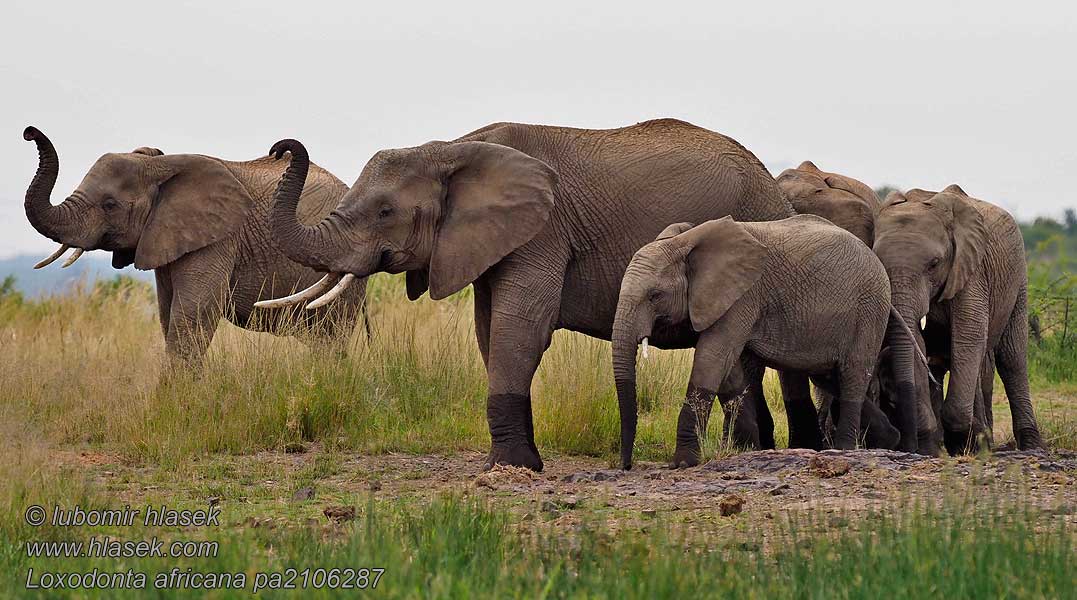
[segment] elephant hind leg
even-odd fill
[[[788,444],[789,448],[805,448],[821,450],[823,446],[823,441],[819,423],[819,417],[812,399],[809,378],[805,373],[797,371],[780,371],[779,376],[783,399],[787,415],[789,436]]]
[[[861,415],[871,373],[868,369],[868,365],[863,365],[853,362],[841,367],[839,375],[839,389],[838,402],[839,414],[836,424],[835,447],[839,449],[855,449],[859,440]]]
[[[1042,447],[1043,443],[1035,418],[1030,396],[1027,366],[1027,352],[1028,330],[1026,289],[1022,289],[995,351],[996,367],[1004,385],[1011,412],[1015,439],[1018,449],[1033,449]]]

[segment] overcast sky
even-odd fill
[[[64,199],[98,155],[152,145],[170,153],[200,153],[241,160],[263,155],[280,137],[296,137],[306,144],[314,160],[350,184],[375,150],[452,138],[489,123],[502,120],[599,128],[617,127],[656,117],[677,117],[732,136],[760,157],[774,174],[805,159],[873,185],[939,188],[956,181],[972,195],[1003,205],[1024,219],[1077,205],[1068,185],[1077,171],[1077,9],[1075,3],[901,2],[883,10],[864,2],[716,3],[540,2],[294,2],[292,10],[273,2],[11,2],[4,5],[0,34],[0,255],[50,252],[54,244],[31,230],[21,204],[37,163],[33,145],[21,139],[22,128],[32,123],[46,132],[58,147],[62,166],[53,202]]]

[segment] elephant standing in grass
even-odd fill
[[[870,249],[874,240],[874,224],[880,201],[872,189],[860,181],[835,173],[824,172],[810,161],[805,161],[796,168],[783,171],[777,178],[777,183],[798,214],[813,214],[824,218],[852,234]],[[833,398],[825,389],[817,388],[817,394],[821,399],[821,413],[817,415],[811,398],[807,374],[783,370],[780,378],[789,424],[789,447],[820,448],[831,432],[831,416],[828,411],[833,404]],[[863,405],[861,426],[867,447],[895,448],[898,444],[900,436],[879,406],[878,385],[871,385],[871,398]]]
[[[989,389],[990,365],[992,359],[1003,382],[1010,405],[1017,448],[1026,449],[1043,446],[1031,403],[1027,370],[1028,321],[1027,316],[1027,269],[1022,236],[1014,217],[995,205],[971,197],[955,184],[937,193],[917,189],[888,195],[876,222],[874,250],[884,265],[892,283],[894,305],[910,328],[916,329],[925,316],[924,340],[931,356],[949,355],[935,367],[940,374],[948,368],[950,377],[945,399],[941,404],[941,421],[946,447],[952,452],[974,449],[989,426],[990,395],[984,398],[983,390]]]
[[[608,131],[505,123],[492,124],[450,142],[431,142],[418,147],[377,152],[334,212],[312,228],[296,219],[296,207],[308,173],[308,153],[297,140],[283,140],[273,147],[277,157],[290,150],[292,158],[278,192],[271,219],[272,232],[280,247],[294,260],[342,278],[383,272],[406,273],[408,297],[414,299],[427,291],[438,300],[474,284],[476,335],[489,377],[487,416],[493,444],[485,466],[504,464],[543,469],[535,439],[530,396],[533,376],[555,329],[567,329],[609,340],[622,276],[632,254],[670,224],[688,220],[699,222],[730,215],[740,220],[764,221],[791,217],[793,210],[759,160],[731,138],[676,120],[662,119]],[[683,348],[694,346],[697,334],[687,325],[658,325],[651,336],[657,347]]]
[[[76,250],[63,266],[71,265],[84,251],[99,249],[112,252],[112,266],[154,270],[160,320],[170,360],[181,365],[198,367],[222,315],[240,327],[279,333],[297,333],[311,342],[328,343],[338,348],[354,328],[364,303],[365,283],[351,287],[336,304],[301,314],[291,306],[254,313],[255,302],[308,286],[322,276],[314,270],[290,260],[272,244],[267,221],[272,194],[283,168],[270,157],[237,163],[200,155],[166,155],[154,148],[139,148],[130,153],[102,155],[75,190],[61,205],[53,206],[49,200],[59,169],[57,152],[47,136],[31,126],[24,131],[24,138],[37,144],[40,164],[25,197],[25,213],[33,228],[62,245],[59,250],[34,268],[47,265],[72,248]],[[328,172],[314,166],[310,184],[299,205],[300,219],[314,223],[331,212],[347,187]]]
[[[671,226],[654,241],[636,252],[623,279],[613,328],[614,360],[622,425],[622,466],[630,469],[636,424],[635,363],[636,345],[652,336],[656,323],[688,324],[699,333],[687,395],[689,404],[702,407],[693,416],[682,413],[678,428],[674,466],[693,466],[701,460],[698,432],[706,430],[707,406],[746,352],[774,369],[802,372],[838,397],[837,448],[857,447],[861,409],[891,314],[889,283],[882,265],[866,245],[825,219],[812,215],[802,215],[778,221],[762,223],[736,222],[728,217],[699,225],[679,224]],[[720,398],[723,405],[735,398]]]

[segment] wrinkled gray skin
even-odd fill
[[[130,153],[107,154],[98,159],[74,192],[61,205],[53,206],[49,200],[59,169],[57,153],[46,136],[31,126],[23,135],[37,144],[40,167],[26,193],[25,210],[29,222],[39,232],[57,242],[86,250],[103,250],[113,252],[112,265],[120,269],[133,263],[140,270],[154,269],[160,321],[172,366],[198,367],[222,315],[240,327],[278,333],[297,333],[309,342],[337,345],[353,330],[364,301],[365,281],[353,286],[334,305],[304,313],[293,308],[255,311],[252,305],[259,300],[273,298],[312,284],[323,275],[289,259],[272,244],[267,221],[273,190],[283,170],[281,163],[267,157],[245,162],[233,162],[200,155],[165,155],[159,150],[141,147]],[[316,166],[299,210],[304,220],[312,223],[328,214],[346,190],[345,184]]]
[[[614,364],[631,363],[631,371],[615,367],[622,418],[622,467],[630,468],[636,418],[634,363],[637,343],[653,334],[656,323],[687,323],[699,333],[686,403],[705,408],[728,376],[745,350],[771,368],[808,373],[819,384],[837,393],[840,409],[835,446],[844,449],[856,448],[859,436],[860,412],[890,316],[890,290],[884,269],[870,249],[851,234],[815,215],[801,215],[776,222],[736,222],[728,217],[693,227],[689,224],[675,224],[635,254],[623,278],[614,326],[613,346]],[[706,409],[679,423],[674,466],[693,466],[700,461],[699,431],[706,431]]]
[[[893,287],[893,303],[913,331],[926,314],[925,343],[938,375],[949,369],[950,377],[944,402],[937,395],[933,402],[941,404],[941,422],[947,447],[952,452],[974,450],[992,420],[983,405],[991,400],[984,396],[992,359],[1004,384],[1010,404],[1017,447],[1025,449],[1043,446],[1031,403],[1027,375],[1027,274],[1022,236],[1014,219],[1001,208],[971,197],[955,184],[938,193],[915,189],[904,194],[893,193],[885,200],[876,222],[875,251],[886,268]]]
[[[474,283],[476,337],[489,377],[488,419],[493,445],[485,465],[506,464],[541,470],[542,464],[534,439],[530,394],[532,378],[555,329],[567,329],[609,340],[622,276],[633,253],[671,223],[689,220],[701,222],[731,214],[741,220],[774,220],[794,214],[760,160],[730,138],[680,121],[664,119],[612,130],[593,130],[506,123],[493,124],[450,142],[432,142],[418,147],[377,152],[332,214],[312,228],[296,221],[296,201],[305,177],[306,151],[296,140],[284,140],[273,148],[279,154],[289,149],[293,156],[271,214],[272,235],[292,259],[323,271],[366,276],[374,272],[407,273],[407,294],[414,300],[428,289],[432,298],[441,299]],[[658,348],[693,347],[697,336],[689,326],[655,328],[653,339]]]
[[[872,189],[858,180],[839,174],[821,171],[812,161],[805,161],[796,168],[783,171],[777,178],[777,183],[798,214],[813,214],[824,218],[851,233],[870,248],[874,241],[875,217],[881,203]],[[832,420],[829,411],[834,398],[825,389],[817,388],[817,395],[822,399],[818,417],[810,400],[807,377],[802,374],[782,372],[780,378],[788,416],[790,447],[818,447],[820,433],[825,440],[832,440]],[[861,426],[867,447],[892,449],[897,446],[900,436],[887,417],[880,409],[877,380],[873,379],[862,413]],[[890,387],[897,394],[896,385]]]

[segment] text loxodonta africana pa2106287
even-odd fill
[[[62,245],[59,250],[36,267],[46,266],[70,248],[76,248],[66,267],[85,251],[99,249],[113,252],[112,266],[120,269],[133,263],[137,269],[154,269],[160,320],[170,358],[191,366],[198,366],[222,315],[241,327],[277,332],[294,332],[313,341],[339,344],[353,329],[363,305],[365,284],[352,287],[338,303],[303,314],[291,306],[254,313],[254,302],[314,284],[323,275],[286,257],[271,241],[267,220],[272,195],[283,169],[279,162],[267,157],[245,162],[235,162],[199,155],[166,155],[154,148],[141,148],[129,153],[105,154],[93,165],[76,190],[57,207],[49,202],[59,168],[57,152],[47,136],[30,126],[23,137],[36,143],[39,154],[39,168],[25,196],[25,212],[33,228]],[[299,205],[299,218],[314,223],[332,211],[347,187],[328,172],[314,166],[310,184]]]
[[[623,278],[613,331],[613,362],[622,422],[622,466],[630,467],[636,424],[635,371],[636,344],[650,337],[657,322],[688,323],[699,334],[685,406],[677,426],[674,466],[691,466],[700,462],[700,432],[704,431],[716,392],[724,406],[735,401],[736,387],[728,389],[729,377],[745,352],[773,368],[804,373],[838,397],[836,447],[846,449],[857,447],[863,402],[891,315],[890,290],[885,271],[871,250],[846,231],[815,215],[801,215],[775,222],[739,223],[727,217],[695,226],[680,224],[669,227],[655,241],[636,252]]]
[[[541,469],[542,462],[535,444],[530,395],[533,376],[555,328],[569,329],[604,339],[610,337],[621,277],[633,253],[669,224],[682,221],[702,222],[728,215],[741,220],[772,220],[792,216],[792,209],[758,159],[732,139],[678,120],[664,119],[606,131],[505,123],[487,126],[450,142],[431,142],[418,147],[379,151],[368,163],[335,212],[312,228],[297,221],[295,207],[307,173],[307,153],[296,140],[284,140],[274,147],[278,154],[291,150],[292,157],[270,218],[274,237],[290,257],[319,270],[365,276],[375,272],[407,273],[408,296],[415,299],[427,290],[438,300],[474,283],[476,333],[489,378],[488,419],[493,444],[486,465],[505,464]],[[690,348],[698,337],[689,325],[657,328],[652,337],[656,347]]]
[[[968,196],[959,186],[952,185],[937,193],[916,189],[888,195],[877,218],[874,249],[886,269],[892,285],[894,306],[913,330],[925,316],[924,337],[931,356],[948,356],[950,376],[945,400],[939,408],[945,440],[950,452],[975,448],[979,435],[986,434],[990,421],[990,391],[977,407],[977,389],[989,384],[991,358],[995,362],[1009,401],[1017,446],[1023,450],[1043,445],[1031,404],[1027,374],[1027,273],[1022,235],[1014,218],[1001,208]]]

